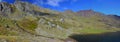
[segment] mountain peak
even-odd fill
[[[94,12],[94,10],[90,9],[86,10],[81,10],[77,12]]]
[[[95,10],[90,9],[88,10],[81,10],[77,12],[77,16],[78,15],[85,17],[98,16],[102,15],[102,13],[94,11]]]
[[[71,10],[66,10],[63,12],[70,14],[75,13]]]

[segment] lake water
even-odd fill
[[[106,32],[108,33],[96,34],[75,34],[70,36],[70,38],[74,39],[79,42],[120,42],[120,32]]]

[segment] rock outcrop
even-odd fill
[[[12,7],[12,5],[4,2],[1,2],[0,5],[0,11],[1,15],[6,16],[8,16],[8,14],[12,14],[14,10]]]

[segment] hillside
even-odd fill
[[[103,13],[97,12],[93,10],[82,10],[78,12],[72,12],[71,10],[67,10],[63,12],[59,12],[52,10],[44,8],[39,7],[29,3],[25,2],[18,2],[20,1],[13,3],[15,4],[10,4],[3,2],[0,3],[0,42],[63,42],[64,40],[65,39],[74,34],[98,34],[108,32],[113,32],[120,31],[120,16],[112,15],[104,15]]]

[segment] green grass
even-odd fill
[[[41,30],[40,30],[42,35],[49,36],[57,38],[67,38],[69,35],[77,33],[78,34],[82,34],[93,33],[97,34],[107,32],[112,32],[120,30],[120,29],[114,28],[109,29],[105,28],[108,26],[102,22],[97,21],[100,19],[98,18],[92,18],[94,17],[89,18],[77,17],[72,18],[74,19],[64,18],[65,19],[65,23],[64,21],[63,23],[59,21],[60,19],[60,17],[58,16],[54,16],[56,17],[52,17],[48,18],[50,17],[45,17],[45,19],[46,23],[44,24],[39,24],[39,28],[41,28]],[[58,25],[64,28],[64,30],[63,31],[56,29],[56,27],[51,28],[50,26],[49,28],[49,24],[48,26],[47,22],[52,22],[50,23]],[[52,19],[55,19],[53,21],[49,21]],[[67,29],[69,32],[69,33],[66,31]],[[53,35],[55,36],[51,36],[51,34]]]
[[[32,21],[28,19],[25,19],[21,20],[17,22],[19,25],[21,27],[26,30],[34,32],[37,27],[37,21],[33,20]]]
[[[0,35],[16,35],[16,32],[9,30],[10,29],[14,29],[15,28],[14,21],[8,18],[1,16],[0,17]]]
[[[20,42],[18,41],[23,42],[29,42],[29,40],[27,39],[22,39],[22,37],[18,36],[6,36],[0,35],[0,39],[3,39],[8,41],[9,42]]]

